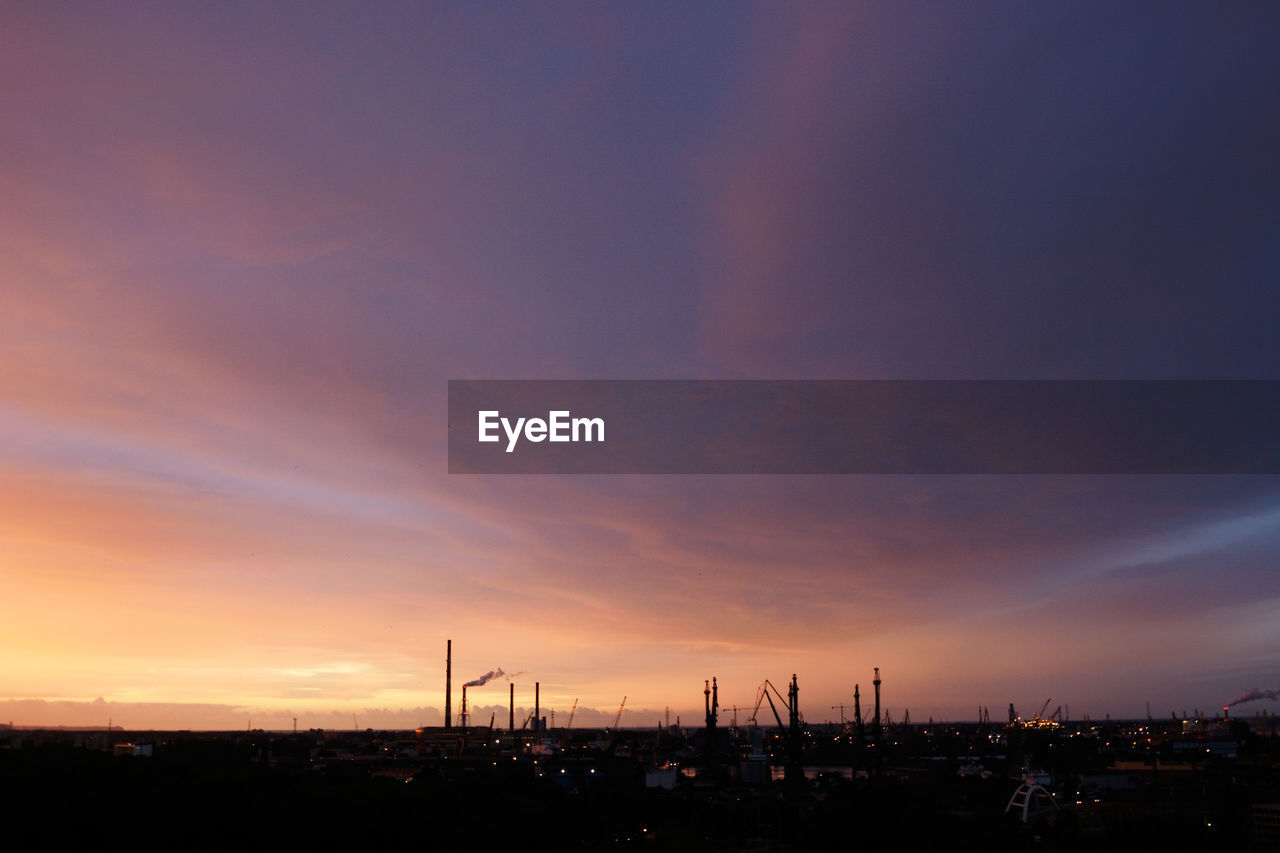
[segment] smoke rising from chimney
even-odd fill
[[[1228,703],[1228,707],[1253,701],[1266,699],[1273,700],[1280,699],[1280,690],[1261,690],[1254,688],[1245,692],[1235,699]]]
[[[502,669],[498,668],[497,670],[492,670],[474,680],[467,682],[463,687],[476,687],[481,686],[493,679],[506,675]]]

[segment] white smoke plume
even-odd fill
[[[1266,699],[1273,700],[1280,699],[1280,690],[1261,690],[1254,688],[1245,692],[1235,699],[1228,703],[1228,706],[1234,706],[1248,702]]]
[[[474,687],[481,686],[491,680],[505,675],[504,671],[500,668],[496,670],[491,670],[478,678],[468,682],[462,686],[466,687]]]

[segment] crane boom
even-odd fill
[[[578,702],[578,698],[575,698],[571,710],[566,728],[571,728],[574,716]]]
[[[780,730],[785,733],[787,730],[781,719],[776,707],[769,693],[766,691],[764,695],[767,700],[774,715]]]
[[[779,700],[783,700],[781,693],[777,690],[767,678],[759,687],[755,708],[750,719],[751,725],[757,725],[756,719],[759,709],[764,700],[767,699],[780,729],[785,732],[787,728],[782,722],[776,706],[769,694],[771,689],[778,696]]]
[[[614,730],[618,728],[625,704],[627,698],[624,694],[624,696],[618,710],[613,726]]]

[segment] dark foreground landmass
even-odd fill
[[[629,847],[658,850],[1277,850],[1277,736],[1245,725],[1187,731],[1148,723],[984,730],[975,726],[899,727],[876,743],[857,743],[847,731],[803,732],[802,751],[786,755],[786,734],[722,730],[662,731],[505,733],[482,729],[426,729],[415,732],[8,732],[0,750],[0,801],[10,837],[21,830],[34,829],[39,846],[54,849],[119,842],[141,849],[452,849],[523,845],[535,849],[596,850]],[[1012,795],[1033,768],[1056,807],[1025,822],[1005,811]]]

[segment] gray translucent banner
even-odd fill
[[[1280,381],[871,381],[455,380],[449,382],[449,472],[460,474],[1280,474]]]

